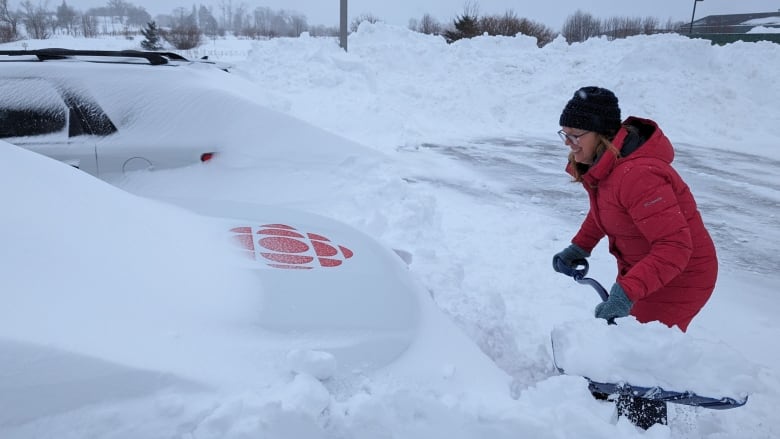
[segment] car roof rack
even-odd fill
[[[129,58],[144,58],[152,65],[162,65],[167,64],[171,61],[182,61],[189,62],[190,60],[178,54],[171,52],[141,51],[137,50],[122,50],[118,51],[102,50],[87,50],[55,48],[46,48],[44,49],[22,50],[0,50],[0,55],[13,56],[35,56],[41,61],[64,59],[80,56]]]

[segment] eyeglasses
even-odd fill
[[[580,137],[581,137],[589,133],[591,131],[585,131],[584,133],[577,135],[572,134],[568,134],[562,130],[559,130],[557,133],[564,142],[569,141],[578,146]]]

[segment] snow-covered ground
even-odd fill
[[[220,248],[201,260],[204,249],[172,238],[182,212],[133,196],[17,154],[3,155],[2,196],[14,214],[4,213],[2,268],[4,306],[0,328],[0,435],[5,438],[58,437],[235,437],[408,438],[611,437],[698,438],[779,437],[773,409],[780,401],[780,352],[774,346],[778,336],[775,258],[780,246],[780,198],[778,137],[780,90],[776,82],[780,45],[763,42],[713,46],[707,41],[675,36],[637,37],[619,41],[593,40],[570,46],[559,40],[539,50],[532,39],[483,37],[448,45],[441,39],[379,24],[363,26],[350,37],[348,54],[332,40],[305,37],[258,42],[216,39],[199,50],[233,66],[233,74],[257,84],[261,103],[381,152],[390,161],[334,173],[326,188],[287,178],[292,170],[259,162],[235,163],[131,175],[111,182],[125,191],[148,197],[200,197],[285,205],[335,218],[413,256],[410,272],[454,325],[430,312],[425,340],[391,367],[345,379],[317,380],[320,369],[330,367],[328,355],[288,350],[252,331],[251,282],[224,264]],[[567,150],[556,135],[559,112],[575,89],[596,84],[616,91],[624,113],[656,119],[677,148],[676,166],[691,187],[718,248],[722,268],[714,296],[684,335],[656,324],[639,325],[627,318],[608,328],[591,316],[598,297],[592,290],[552,272],[549,259],[575,234],[587,205],[586,194],[563,173]],[[585,352],[571,351],[575,371],[612,378],[617,374],[638,384],[661,384],[732,395],[750,392],[746,406],[721,412],[672,406],[670,424],[641,431],[622,419],[614,421],[612,404],[593,400],[582,377],[558,375],[551,364],[550,333],[566,329],[572,345],[590,344]],[[138,41],[66,39],[24,42],[31,47],[137,48]],[[72,225],[94,216],[95,238],[80,246],[80,238],[63,233],[35,234],[58,224]],[[111,238],[108,223],[124,225],[121,261],[102,261],[100,243]],[[591,275],[608,286],[614,277],[614,262],[601,244],[591,259]],[[156,269],[111,285],[78,280],[123,278],[118,266],[141,258]],[[45,177],[21,185],[28,173],[42,168],[71,198],[48,194]],[[186,235],[208,236],[208,226],[190,219]],[[45,346],[36,362],[14,363],[14,358],[36,358],[28,339]],[[73,395],[66,401],[52,400],[54,381]],[[66,321],[63,333],[82,336],[78,340],[44,335]],[[600,364],[582,364],[616,351],[631,353]],[[247,146],[248,152],[263,135],[247,127]],[[654,350],[664,353],[656,365],[640,368]],[[187,277],[194,267],[198,273],[185,287],[170,282]],[[56,254],[28,254],[37,247],[56,248]],[[33,335],[15,331],[37,325],[45,329]],[[220,276],[205,276],[201,267],[213,265]],[[58,310],[76,314],[76,319],[57,319]],[[229,297],[209,297],[213,290],[233,292]],[[159,299],[150,293],[160,288],[171,293]],[[144,344],[162,331],[167,337]]]

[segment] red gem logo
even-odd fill
[[[354,254],[351,250],[343,246],[332,244],[330,239],[318,234],[301,232],[293,227],[282,224],[267,224],[256,228],[250,227],[236,227],[231,229],[239,246],[245,250],[248,257],[266,262],[268,266],[284,269],[312,269],[318,267],[336,267],[341,265],[344,260],[351,258]]]

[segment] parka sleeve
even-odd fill
[[[589,253],[591,253],[593,249],[604,236],[602,229],[597,225],[592,208],[590,209],[578,232],[572,240],[572,243],[578,246]]]
[[[641,299],[662,288],[681,273],[687,265],[693,251],[692,239],[688,223],[681,209],[670,178],[664,167],[652,165],[644,165],[631,168],[624,175],[618,191],[618,201],[626,208],[636,227],[650,245],[649,253],[637,263],[624,275],[618,277],[618,282],[632,301]]]

